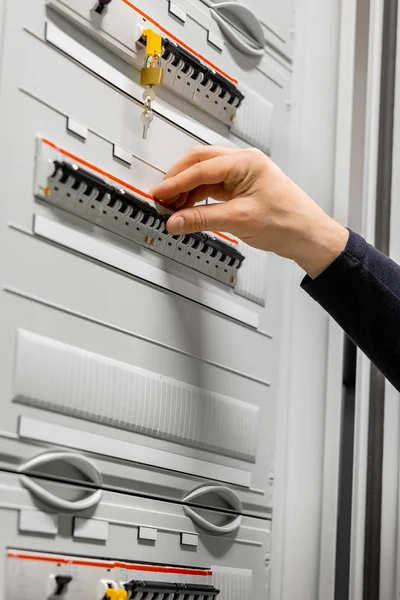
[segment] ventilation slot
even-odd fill
[[[218,600],[253,600],[252,587],[252,571],[247,569],[237,569],[225,567],[213,566],[211,567],[213,574],[213,585],[221,590]]]
[[[246,256],[246,269],[242,269],[238,271],[235,293],[260,305],[265,306],[267,291],[267,253],[241,243],[239,247],[241,252]]]
[[[72,346],[25,331],[19,331],[15,373],[14,401],[20,403],[138,433],[175,442],[252,462],[256,461],[258,408],[253,405],[206,390]]]
[[[236,115],[234,123],[231,129],[233,133],[253,146],[257,147],[270,156],[272,150],[273,136],[273,117],[274,109],[273,104],[256,93],[252,90],[245,88],[244,92],[246,99]]]

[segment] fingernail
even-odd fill
[[[171,233],[175,235],[184,233],[185,229],[185,223],[184,218],[180,216],[175,216],[177,217],[172,217],[168,220],[167,225],[168,229]]]

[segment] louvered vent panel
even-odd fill
[[[253,146],[258,148],[268,155],[271,154],[273,139],[273,118],[274,108],[272,103],[255,92],[251,89],[241,85],[241,90],[245,96],[245,98],[236,114],[234,123],[231,129],[233,133]]]
[[[238,569],[216,566],[211,566],[213,574],[212,580],[215,587],[220,590],[219,600],[253,600],[252,589],[252,571],[248,569]]]
[[[171,441],[250,461],[256,460],[258,407],[250,404],[209,391],[66,344],[22,330],[18,334],[18,339],[15,374],[14,401],[48,410]]]
[[[267,253],[251,247],[241,241],[239,244],[239,250],[246,258],[241,269],[239,269],[235,289],[235,293],[252,301],[264,307],[265,305],[267,290]]]

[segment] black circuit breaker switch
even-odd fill
[[[211,585],[176,583],[152,581],[139,581],[133,580],[124,586],[129,595],[129,598],[141,597],[148,598],[179,598],[179,600],[213,600],[219,595],[220,590]]]
[[[88,214],[84,218],[189,267],[207,275],[231,287],[235,285],[237,274],[246,257],[235,247],[209,233],[197,233],[174,236],[168,233],[166,227],[169,215],[163,215],[151,204],[131,193],[111,185],[103,179],[73,163],[63,161],[53,160],[53,169],[47,179],[47,186],[43,188],[45,198],[67,211],[81,215],[81,208],[86,207]]]
[[[64,594],[65,589],[72,580],[72,576],[64,575],[56,575],[54,579],[56,586],[55,593],[54,591],[54,596],[60,596]]]
[[[106,8],[111,2],[113,0],[98,0],[96,5],[94,9],[94,12],[100,15],[103,15]]]

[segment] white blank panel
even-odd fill
[[[155,542],[157,538],[157,529],[155,528],[141,526],[141,527],[138,528],[138,539],[143,540]]]
[[[27,533],[36,533],[54,536],[58,533],[58,522],[59,518],[58,514],[39,510],[27,509],[21,509],[19,515],[19,523],[18,528],[20,532]]]
[[[169,0],[169,12],[180,20],[180,21],[185,22],[186,20],[186,14],[184,10],[177,4],[171,0]]]
[[[107,521],[96,519],[91,519],[75,517],[74,524],[73,537],[79,539],[91,541],[91,540],[98,541],[106,541],[108,537],[108,527],[109,525]]]
[[[216,35],[211,31],[208,31],[207,36],[208,42],[219,50],[222,51],[224,48],[224,43],[222,39]]]
[[[198,536],[197,534],[183,533],[181,535],[181,544],[184,545],[188,546],[197,547],[198,545]]]
[[[132,156],[130,152],[126,150],[115,144],[113,146],[113,156],[130,165],[132,164]]]
[[[14,399],[18,402],[140,433],[252,461],[255,459],[257,449],[258,407],[253,405],[206,390],[75,347],[25,331],[19,331],[15,371]]]
[[[68,117],[67,120],[67,129],[79,137],[85,140],[86,140],[88,135],[88,131],[87,127],[79,123],[70,117]]]

